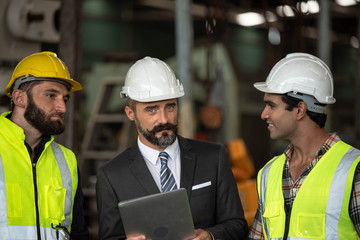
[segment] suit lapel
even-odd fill
[[[160,192],[145,162],[145,161],[142,156],[137,145],[134,148],[134,157],[133,162],[129,165],[130,170],[134,175],[143,187],[147,192],[149,194],[153,194],[158,193]]]
[[[192,151],[191,150],[191,146],[186,139],[180,136],[178,136],[180,148],[181,164],[181,174],[180,187],[182,188],[186,188],[189,199],[191,195],[191,189],[193,185],[194,179],[196,160],[196,154]]]

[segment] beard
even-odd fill
[[[54,115],[59,115],[64,121],[64,113],[59,113],[48,115],[41,109],[36,105],[31,94],[28,94],[28,105],[26,109],[24,114],[24,118],[35,128],[40,131],[43,135],[47,136],[48,135],[56,135],[61,134],[65,129],[65,125],[63,121],[57,120],[54,121],[50,119]]]
[[[135,117],[135,124],[137,128],[140,133],[147,141],[156,146],[163,148],[165,148],[170,145],[176,140],[177,130],[178,125],[169,123],[164,124],[160,124],[156,126],[151,130],[150,131],[142,128],[141,125],[136,116]],[[161,137],[156,137],[156,133],[161,131],[164,130],[170,130],[174,133],[170,134],[166,132],[162,133]]]

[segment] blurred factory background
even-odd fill
[[[119,91],[128,68],[136,60],[146,56],[157,57],[167,62],[185,86],[186,96],[180,100],[180,133],[184,136],[222,143],[227,147],[249,224],[251,224],[257,203],[254,177],[257,172],[272,155],[282,152],[287,143],[279,141],[270,141],[266,125],[259,117],[264,106],[261,93],[255,90],[252,85],[255,81],[264,81],[271,67],[288,53],[301,51],[316,55],[329,64],[334,76],[336,104],[329,109],[327,127],[328,131],[336,131],[344,141],[360,148],[360,52],[359,48],[360,30],[360,0],[265,0],[259,1],[243,0],[29,0],[0,0],[0,88],[4,89],[17,62],[30,53],[47,50],[56,52],[67,65],[73,77],[83,85],[84,90],[72,95],[68,107],[66,132],[57,137],[57,141],[73,150],[78,157],[85,196],[85,204],[88,223],[93,239],[97,239],[96,201],[94,188],[96,168],[135,142],[136,134],[134,127],[126,118],[123,111],[125,102],[119,98]],[[9,110],[10,100],[0,91],[0,112]]]

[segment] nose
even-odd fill
[[[158,122],[162,124],[164,124],[168,123],[168,119],[167,112],[165,110],[161,110],[160,112],[159,110]]]
[[[268,119],[269,118],[269,114],[267,108],[268,107],[265,107],[261,114],[261,119],[264,120]]]
[[[64,113],[66,112],[66,103],[64,99],[59,99],[56,103],[56,105],[55,109],[57,112]]]

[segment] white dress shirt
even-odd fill
[[[160,173],[161,163],[159,157],[160,151],[151,148],[145,145],[141,142],[139,137],[137,141],[141,153],[149,170],[153,177],[161,193]],[[168,162],[168,166],[173,174],[178,188],[180,188],[180,174],[181,170],[180,155],[180,150],[179,145],[177,137],[173,144],[169,146],[164,150],[169,156]]]

